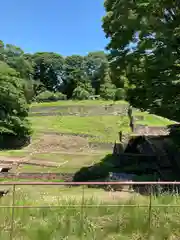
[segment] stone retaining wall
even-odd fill
[[[52,179],[62,180],[67,182],[68,181],[73,181],[74,174],[72,173],[18,173],[20,174],[12,173],[1,173],[0,175],[0,179],[6,178],[7,179],[12,179],[13,181],[13,177],[15,179],[31,179],[49,180],[54,180]]]
[[[109,105],[89,106],[66,106],[46,107],[31,107],[30,110],[30,116],[48,116],[61,115],[66,116],[70,115],[87,116],[107,115],[127,115],[128,104],[120,105],[115,105],[117,104],[113,105]]]
[[[167,135],[169,134],[169,130],[165,127],[159,126],[152,126],[138,125],[139,124],[135,125],[134,132],[135,134],[142,135]]]

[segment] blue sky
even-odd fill
[[[26,52],[48,51],[57,52],[65,56],[73,54],[81,54],[83,55],[90,51],[103,50],[107,43],[108,42],[101,27],[101,20],[105,13],[103,5],[104,0],[25,0],[6,0],[1,2],[1,8],[0,21],[1,25],[0,30],[0,39],[7,43],[13,44],[19,46]]]

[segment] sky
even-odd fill
[[[1,22],[0,33],[0,38],[5,44],[9,43],[21,47],[25,52],[29,52],[31,53],[44,51],[51,52],[56,52],[65,56],[75,54],[79,54],[84,55],[91,51],[105,50],[104,49],[108,42],[101,26],[102,22],[102,18],[105,14],[103,4],[104,0],[2,0],[1,5],[0,24]]]

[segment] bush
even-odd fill
[[[40,102],[46,102],[57,101],[64,100],[68,99],[66,97],[66,95],[65,95],[60,92],[55,93],[48,91],[47,91],[40,93],[35,99],[35,101]]]
[[[118,88],[115,93],[115,97],[114,100],[116,101],[121,100],[125,100],[126,96],[126,93],[124,89],[122,88]]]
[[[79,86],[78,87],[74,89],[72,97],[74,98],[72,99],[81,100],[85,100],[89,99],[90,95],[90,93],[86,90],[83,88]]]
[[[105,85],[101,85],[100,90],[100,95],[103,99],[108,100],[114,100],[115,96],[116,89],[114,85],[112,84],[103,84]]]

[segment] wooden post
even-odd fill
[[[122,131],[120,131],[119,134],[119,141],[122,142]]]
[[[134,118],[132,114],[132,108],[129,104],[128,111],[129,123],[129,127],[130,127],[132,132],[134,132]]]

